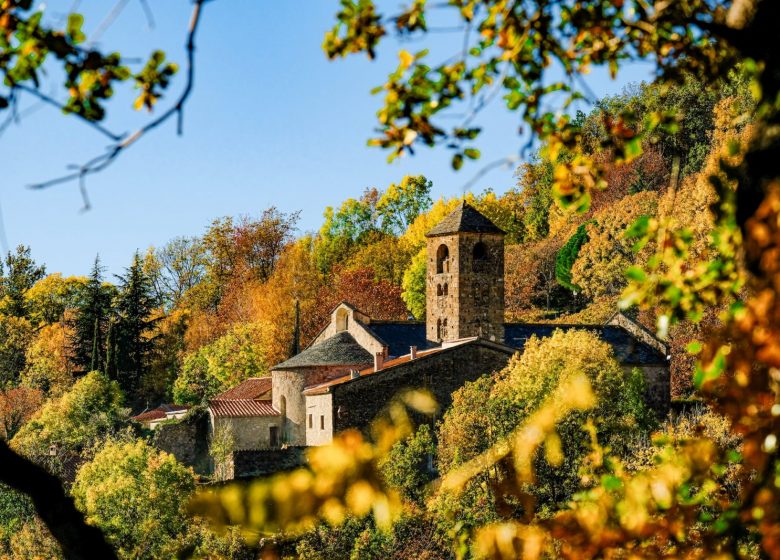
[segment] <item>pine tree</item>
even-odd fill
[[[45,276],[45,265],[38,266],[31,257],[31,249],[20,244],[14,253],[9,252],[4,260],[7,270],[7,276],[3,277],[0,270],[0,297],[0,312],[6,315],[18,317],[27,317],[29,311],[25,294],[36,282]]]
[[[159,318],[153,318],[153,312],[158,305],[151,279],[143,270],[143,260],[137,251],[131,265],[124,276],[119,276],[119,292],[116,302],[116,321],[112,333],[115,339],[117,379],[131,401],[138,400],[139,394],[140,382],[149,364],[155,341],[152,333]]]
[[[102,277],[103,270],[100,264],[99,256],[97,256],[87,282],[81,290],[79,301],[73,321],[72,319],[73,334],[71,340],[71,346],[77,366],[84,372],[101,368],[105,354],[105,336],[111,305],[111,289],[104,284]]]

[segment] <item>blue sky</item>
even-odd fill
[[[0,196],[8,245],[30,244],[35,259],[66,275],[87,273],[97,252],[111,273],[122,272],[135,250],[161,244],[176,236],[201,234],[214,217],[258,213],[271,204],[286,212],[301,211],[300,231],[317,230],[325,207],[359,195],[368,186],[383,188],[407,174],[424,174],[434,182],[434,196],[457,196],[479,167],[475,163],[456,173],[451,170],[446,149],[420,150],[416,156],[387,165],[385,151],[366,147],[381,99],[368,94],[397,63],[398,41],[386,41],[374,63],[362,56],[329,63],[320,48],[324,31],[332,25],[338,0],[217,0],[206,5],[198,42],[196,88],[186,109],[184,136],[177,137],[173,121],[144,139],[106,171],[88,179],[92,210],[80,213],[81,201],[76,184],[60,185],[44,191],[30,191],[26,185],[62,174],[68,164],[80,162],[103,151],[107,140],[74,119],[61,116],[56,109],[33,107],[19,125],[10,127],[0,139],[3,167]],[[190,13],[189,1],[150,1],[156,25],[149,30],[139,1],[130,1],[117,21],[100,38],[100,46],[143,59],[158,46],[174,61],[182,62],[184,34]],[[518,118],[497,105],[484,113],[479,123],[487,129],[479,143],[484,163],[517,153],[520,141],[517,135]],[[614,81],[596,71],[587,80],[597,96],[619,92],[627,83],[651,78],[648,66],[631,66]],[[132,90],[118,93],[106,125],[117,131],[131,130],[150,117],[131,111]],[[500,168],[483,177],[471,190],[480,191],[487,187],[503,192],[514,185],[513,169]],[[87,36],[97,28],[114,2],[81,2]],[[460,44],[459,36],[440,34],[433,38],[432,61]],[[73,0],[48,1],[45,14],[52,20],[72,5]],[[173,98],[183,80],[180,75],[167,99]],[[413,51],[422,47],[414,42],[402,46]]]

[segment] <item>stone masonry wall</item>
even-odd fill
[[[505,304],[504,281],[504,237],[499,234],[487,234],[464,233],[460,235],[459,288],[459,338],[477,336],[497,342],[504,342],[504,312]],[[474,250],[477,243],[482,243],[486,250],[485,259],[474,260]]]
[[[281,428],[282,419],[279,415],[275,417],[219,417],[213,419],[214,431],[218,430],[224,426],[228,428],[233,438],[235,450],[245,450],[270,449],[270,427],[276,426]]]
[[[209,424],[207,411],[197,409],[192,411],[180,420],[161,423],[154,432],[152,444],[159,449],[174,455],[179,462],[192,468],[200,474],[206,474],[209,470],[208,439]]]
[[[455,347],[437,354],[389,368],[378,375],[370,375],[331,388],[334,417],[334,433],[353,427],[365,429],[393,397],[406,388],[426,388],[434,394],[441,411],[446,410],[452,403],[452,393],[468,381],[472,381],[483,375],[502,369],[511,357],[509,352],[478,342]]]
[[[645,392],[645,398],[646,402],[656,413],[659,418],[665,417],[671,409],[671,390],[670,371],[669,367],[661,365],[654,366],[623,366],[625,371],[629,372],[636,367],[642,374],[645,380],[646,387]]]
[[[456,235],[448,235],[427,239],[426,301],[426,331],[427,339],[433,341],[457,339],[459,330],[458,319],[459,315],[458,310],[459,275],[457,273],[457,264],[459,260],[459,246]],[[441,274],[437,270],[438,251],[442,244],[446,246],[449,253],[448,258],[444,261]],[[438,333],[438,321],[447,320],[446,328],[443,333]],[[447,295],[438,295],[439,289],[447,285]]]

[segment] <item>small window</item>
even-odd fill
[[[444,244],[443,244],[438,247],[436,259],[437,264],[436,269],[437,273],[449,272],[449,252],[448,247]]]
[[[325,417],[326,416],[322,415],[320,417],[320,429],[323,430],[325,429]]]
[[[310,414],[308,416],[308,427],[309,429],[313,428],[313,416],[314,415]]]
[[[448,295],[448,285],[446,282],[443,286],[443,295],[446,296]]]
[[[437,340],[442,340],[442,320],[438,318],[437,323]]]
[[[271,426],[270,429],[269,440],[270,438],[270,446],[275,448],[279,446],[279,428],[276,426]]]
[[[442,286],[441,284],[437,284],[437,296],[441,296],[443,295],[443,291]]]

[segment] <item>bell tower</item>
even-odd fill
[[[435,342],[443,342],[477,336],[498,342],[504,342],[504,232],[469,204],[462,200],[458,207],[427,233],[426,322],[426,334],[428,339]]]

